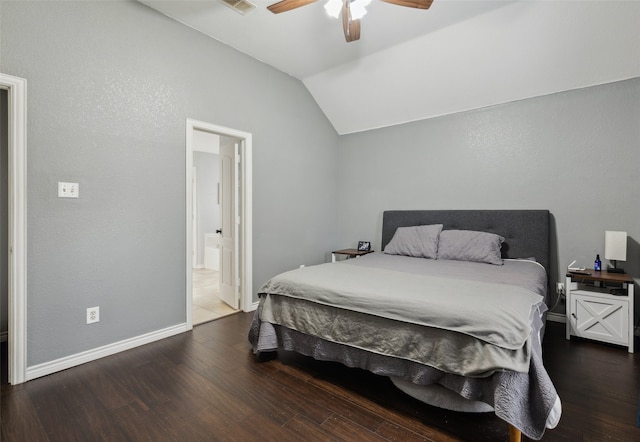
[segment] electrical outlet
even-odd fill
[[[99,317],[99,306],[88,308],[87,309],[87,314],[86,323],[89,324],[95,323],[99,322],[100,318]]]
[[[564,283],[562,283],[558,282],[557,284],[556,282],[556,293],[560,295],[565,294],[565,287]]]

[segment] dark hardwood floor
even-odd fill
[[[207,441],[211,440],[334,441],[493,441],[508,440],[508,426],[491,414],[463,414],[430,407],[404,395],[385,378],[337,364],[315,361],[295,354],[282,354],[278,360],[261,363],[254,362],[246,336],[252,314],[241,313],[198,326],[193,331],[16,386],[1,385],[1,441]],[[558,428],[546,432],[543,441],[640,441],[640,429],[637,425],[640,390],[640,354],[630,355],[625,349],[579,340],[565,341],[563,324],[549,323],[544,347],[545,363],[563,402],[563,415]]]

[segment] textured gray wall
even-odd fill
[[[301,83],[134,2],[2,2],[0,21],[0,71],[28,79],[28,365],[34,365],[184,322],[185,251],[184,148],[186,117],[253,133],[254,139],[254,291],[270,276],[298,265],[323,262],[332,248],[354,245],[357,240],[370,240],[379,249],[381,214],[386,209],[435,208],[550,208],[554,223],[555,279],[571,258],[590,266],[597,249],[602,252],[605,228],[627,230],[631,238],[626,268],[638,278],[640,253],[639,195],[640,79],[580,90],[364,133],[338,137]],[[63,200],[56,198],[56,181],[79,181],[81,199]],[[101,323],[84,325],[86,307],[101,305]]]
[[[341,137],[339,155],[340,212],[341,237],[344,243],[360,239],[370,239],[377,250],[380,246],[382,211],[388,209],[549,209],[552,214],[552,278],[556,282],[572,259],[587,267],[592,266],[596,253],[604,254],[604,230],[623,230],[629,233],[628,261],[623,266],[636,279],[640,277],[640,178],[640,78],[606,85],[562,93],[404,125]]]
[[[8,192],[8,94],[6,90],[0,90],[0,332],[7,332],[8,328],[8,317],[7,313],[8,309],[8,202],[6,196]]]
[[[336,237],[337,135],[300,82],[135,2],[81,2],[3,2],[0,23],[0,71],[28,79],[28,263],[27,267],[28,313],[28,366],[37,364],[185,322],[185,263],[185,120],[190,118],[253,133],[254,290],[276,273],[304,264],[322,262]],[[80,182],[80,199],[57,199],[55,186],[58,181]],[[101,322],[85,326],[85,308],[98,305],[101,309]]]

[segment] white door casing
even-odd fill
[[[0,73],[0,88],[8,91],[8,228],[9,257],[8,262],[8,342],[8,382],[14,385],[26,382],[27,358],[27,326],[26,251],[27,244],[26,221],[26,206],[27,122],[27,80]]]

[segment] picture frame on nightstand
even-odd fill
[[[368,241],[359,241],[358,243],[357,250],[360,251],[370,251],[371,247],[371,243]]]

